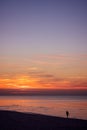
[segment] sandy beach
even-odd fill
[[[28,113],[23,113],[19,112],[11,111],[0,110],[0,130],[78,130],[76,129],[81,130],[87,130],[87,120],[75,119],[67,118],[69,119],[65,118],[57,117],[44,115],[31,113],[27,114]]]

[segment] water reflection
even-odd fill
[[[87,119],[87,100],[81,99],[82,100],[77,99],[73,99],[73,97],[70,101],[70,98],[66,98],[60,97],[62,98],[54,97],[42,97],[42,98],[38,96],[39,97],[0,97],[0,109],[15,110],[15,111],[28,112],[40,113],[50,115],[52,115],[66,117],[66,110],[69,110],[70,114],[71,119],[72,118],[76,118]]]

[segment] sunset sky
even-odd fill
[[[64,89],[71,90],[83,90],[87,91],[87,0],[0,0],[0,91],[6,91],[14,89],[19,91],[23,91],[31,89],[40,89],[49,91],[52,89],[57,90],[66,90]]]

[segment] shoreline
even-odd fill
[[[83,130],[83,129],[86,130],[87,128],[87,120],[79,119],[67,118],[52,116],[40,114],[32,113],[27,113],[12,111],[4,110],[0,110],[0,129],[3,130],[29,130],[27,129],[32,130],[59,130],[57,129],[62,130],[78,130],[76,129]]]

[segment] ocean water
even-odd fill
[[[23,112],[32,113],[30,112],[35,113],[37,113],[56,116],[66,117],[66,110],[68,110],[70,114],[70,118],[86,119],[87,121],[87,96],[0,96],[0,110],[13,110]]]

